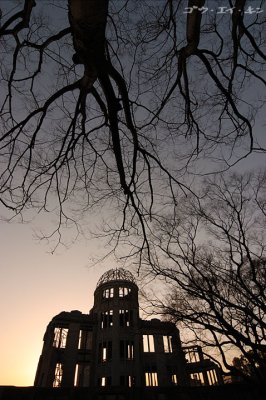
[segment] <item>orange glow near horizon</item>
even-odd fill
[[[0,385],[29,386],[33,385],[38,362],[42,349],[44,333],[47,325],[54,316],[63,311],[79,310],[84,313],[89,313],[93,303],[93,294],[99,277],[108,269],[113,268],[116,264],[101,263],[95,267],[90,267],[90,261],[92,256],[100,252],[99,243],[81,241],[75,244],[68,250],[63,250],[54,255],[47,253],[47,247],[41,243],[33,240],[33,231],[29,225],[15,224],[6,224],[2,223],[0,227],[0,240],[2,245],[1,258],[0,305],[1,324],[0,337]]]

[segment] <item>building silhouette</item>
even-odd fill
[[[52,388],[89,387],[93,388],[100,387],[160,387],[203,385],[216,385],[222,382],[220,371],[215,363],[203,357],[202,350],[198,347],[182,348],[178,329],[173,323],[160,321],[160,319],[144,320],[139,317],[138,289],[134,277],[129,271],[120,268],[108,270],[99,280],[94,295],[94,304],[89,314],[84,314],[79,311],[62,312],[54,317],[48,325],[44,337],[43,349],[39,361],[34,384],[35,387]]]

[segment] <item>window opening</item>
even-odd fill
[[[153,367],[147,367],[145,373],[145,386],[158,386],[158,378],[157,374],[156,367],[152,366]]]
[[[171,380],[172,384],[177,385],[178,385],[177,375],[175,374],[171,374]]]
[[[61,363],[57,363],[55,368],[55,372],[53,384],[53,387],[61,387],[63,372],[63,364]]]
[[[109,310],[102,313],[101,314],[101,328],[105,328],[113,326],[113,310]]]
[[[120,358],[129,360],[133,360],[134,356],[134,343],[133,341],[121,340],[120,343]]]
[[[64,328],[62,328],[56,327],[54,330],[54,336],[53,347],[60,348],[65,348],[66,346],[67,337],[68,333],[68,329]]]
[[[79,333],[79,338],[78,349],[87,350],[91,350],[92,348],[92,331],[82,330],[80,330]]]
[[[143,335],[143,351],[146,352],[153,352],[155,351],[154,344],[154,336],[152,335]]]
[[[112,358],[112,342],[110,341],[106,341],[108,342],[103,342],[99,344],[99,362],[106,362],[111,360]]]
[[[125,287],[119,287],[119,297],[124,297],[130,294],[131,292],[131,288]]]
[[[185,349],[186,353],[186,358],[190,363],[202,361],[200,359],[199,349],[196,345],[196,347],[188,348],[190,349]]]
[[[121,327],[127,327],[132,325],[133,316],[133,312],[132,310],[128,310],[120,309],[119,312],[119,323]]]
[[[163,336],[164,352],[167,353],[172,353],[173,349],[172,351],[172,336]]]
[[[104,289],[103,294],[103,298],[109,299],[107,298],[113,298],[114,296],[114,288],[112,287],[113,288],[108,288]]]
[[[217,385],[218,382],[216,372],[215,370],[211,370],[207,371],[207,374],[209,385]]]
[[[167,366],[167,369],[170,382],[174,385],[178,385],[177,370],[175,366]]]
[[[107,386],[111,386],[111,376],[106,376],[108,377],[103,377],[99,378],[99,386],[103,386],[101,387]]]
[[[90,372],[90,365],[84,364],[86,363],[82,363],[80,364],[76,364],[74,380],[74,386],[79,387],[87,387],[89,386]]]
[[[80,376],[79,377],[80,373],[80,368],[79,364],[76,364],[75,371],[74,382],[74,386],[79,386]]]
[[[124,376],[120,376],[120,386],[122,386],[131,387],[135,385],[135,377],[131,375],[122,375]]]
[[[204,380],[203,373],[201,372],[197,373],[190,374],[191,380],[191,385],[194,386],[200,386],[204,384]]]

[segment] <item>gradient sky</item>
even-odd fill
[[[43,336],[46,326],[53,316],[64,310],[69,311],[77,309],[84,313],[88,313],[93,304],[93,293],[98,279],[105,270],[116,266],[115,262],[111,265],[105,262],[93,267],[92,254],[96,255],[100,250],[100,242],[86,242],[82,238],[68,250],[60,249],[53,256],[49,251],[49,246],[39,241],[34,240],[32,225],[1,222],[0,227],[1,259],[0,302],[1,327],[0,332],[0,385],[31,386],[33,383],[39,357],[41,353]]]
[[[0,385],[31,386],[33,384],[39,356],[42,350],[43,336],[47,325],[52,318],[61,311],[79,310],[84,313],[88,313],[93,304],[93,294],[97,281],[106,270],[118,266],[115,261],[109,258],[95,265],[96,258],[105,253],[104,244],[100,239],[90,240],[80,237],[77,242],[67,249],[60,248],[52,255],[50,251],[50,247],[47,243],[34,239],[34,228],[38,229],[38,225],[43,223],[37,220],[34,224],[5,223],[0,217],[1,268],[0,291],[0,312],[1,318],[0,341]],[[238,169],[242,171],[258,165],[265,168],[265,154],[260,155],[253,155],[238,165]],[[265,137],[265,129],[261,129],[261,138]]]

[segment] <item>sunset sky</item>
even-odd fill
[[[28,215],[32,221],[27,223],[9,222],[4,221],[8,215],[6,210],[0,208],[0,233],[1,253],[0,266],[1,270],[0,287],[0,313],[1,317],[0,342],[0,385],[29,386],[33,385],[39,357],[42,351],[43,337],[47,325],[54,316],[63,311],[79,310],[87,314],[93,305],[93,293],[99,278],[108,269],[120,267],[113,256],[100,259],[112,249],[107,247],[104,239],[96,238],[89,234],[89,230],[99,229],[100,219],[114,219],[112,205],[107,210],[98,209],[96,214],[84,222],[86,237],[80,235],[74,243],[68,243],[68,247],[60,246],[53,252],[55,243],[36,238],[36,233],[47,229],[51,231],[55,217],[50,213],[38,216]],[[265,153],[245,157],[233,170],[244,172],[256,167],[265,168]],[[254,125],[261,146],[266,146],[265,126],[260,109]],[[56,2],[57,12],[49,16],[63,28],[67,15],[67,2],[63,0],[61,10]],[[250,88],[250,97],[257,93],[262,93],[262,86]],[[42,82],[44,94],[46,89],[46,82]],[[76,234],[70,231],[71,241]],[[209,161],[204,159],[203,164]]]
[[[0,236],[1,250],[0,309],[1,320],[0,341],[0,385],[28,386],[33,385],[38,359],[41,353],[44,333],[47,325],[52,318],[61,311],[69,311],[77,309],[84,313],[88,313],[93,303],[93,294],[97,281],[105,270],[116,267],[116,263],[102,262],[93,267],[97,257],[104,253],[102,240],[88,241],[81,237],[68,249],[61,247],[52,256],[51,251],[54,244],[41,241],[37,239],[35,233],[45,230],[47,226],[47,221],[51,222],[54,216],[41,216],[31,224],[7,223],[2,220],[7,217],[6,211],[0,208]],[[67,1],[55,3],[55,11],[53,15],[59,20],[61,15],[61,5],[67,10]],[[1,3],[1,8],[6,9],[16,6],[20,8],[19,3],[5,1]],[[67,18],[67,13],[63,9],[63,14]],[[43,2],[37,2],[39,7]],[[12,12],[19,9],[14,7]]]
[[[112,265],[102,262],[94,267],[89,267],[93,264],[92,255],[100,252],[100,242],[85,242],[82,238],[68,250],[62,248],[53,255],[49,252],[49,246],[34,239],[32,225],[18,224],[9,224],[2,222],[0,226],[1,258],[0,303],[1,326],[0,335],[0,385],[29,386],[33,385],[39,355],[41,354],[43,336],[46,327],[52,317],[64,310],[69,311],[77,309],[84,313],[88,313],[93,303],[93,293],[98,279],[105,270],[116,267],[115,261]]]

